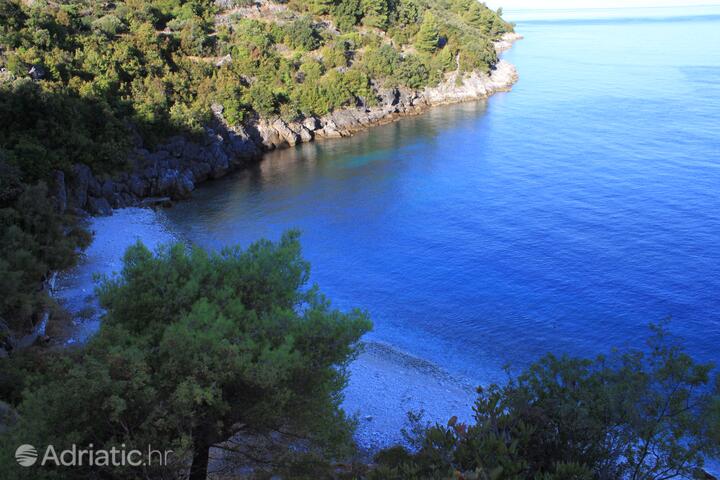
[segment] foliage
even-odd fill
[[[103,101],[86,101],[73,94],[62,91],[48,91],[36,83],[26,80],[17,80],[11,83],[0,84],[0,117],[4,119],[0,124],[0,150],[4,153],[5,161],[16,168],[24,182],[34,182],[48,178],[53,169],[68,169],[73,163],[82,162],[107,172],[124,168],[124,160],[118,153],[123,152],[127,143],[128,131]]]
[[[416,37],[415,45],[417,49],[423,52],[432,53],[438,48],[440,38],[438,26],[435,16],[431,11],[427,11],[424,16],[422,23]]]
[[[454,49],[459,52],[463,68],[487,70],[497,59],[492,55],[489,41],[510,28],[497,14],[475,0],[443,0],[433,5],[420,0],[296,0],[290,6],[305,13],[266,21],[230,16],[218,23],[215,15],[229,15],[210,0],[164,0],[160,1],[134,0],[89,4],[83,0],[69,0],[61,5],[7,0],[0,10],[0,62],[14,77],[27,78],[31,69],[44,72],[35,79],[38,95],[59,95],[77,100],[72,106],[95,105],[104,109],[104,116],[114,120],[108,128],[113,137],[90,143],[97,149],[106,144],[109,151],[122,152],[115,144],[129,135],[121,127],[133,122],[147,141],[155,141],[180,129],[199,133],[214,101],[239,112],[235,97],[228,95],[228,82],[241,98],[259,80],[281,104],[299,96],[292,91],[306,89],[296,77],[298,64],[279,51],[305,52],[325,47],[328,71],[335,67],[354,67],[354,63],[363,61],[362,51],[340,51],[351,46],[329,30],[317,15],[330,15],[341,30],[356,33],[358,23],[388,31],[399,44],[391,45],[365,31],[358,37],[379,47],[381,43],[393,49],[394,58],[416,37],[418,50],[432,54],[440,47],[440,38],[454,39]],[[45,102],[33,110],[42,115],[62,110]],[[83,124],[71,129],[78,134],[97,139],[96,132],[84,135],[92,126]],[[216,59],[229,54],[232,59],[230,67],[212,67]],[[109,162],[108,156],[87,152],[103,167]],[[375,79],[397,81],[395,71]],[[33,143],[42,143],[39,132],[28,136]],[[279,104],[276,109],[257,111],[261,116],[281,110]],[[22,129],[11,125],[12,133],[17,136]],[[416,88],[424,86],[413,79],[409,84]],[[12,105],[13,112],[23,111],[19,105]],[[328,105],[337,106],[336,102],[326,98]],[[248,115],[233,115],[236,120]]]
[[[387,27],[389,19],[390,7],[387,0],[362,0],[361,3],[363,14],[363,24],[367,26],[379,28],[384,30]]]
[[[320,44],[321,40],[315,28],[311,19],[307,16],[303,16],[289,24],[286,30],[287,32],[285,39],[286,43],[292,48],[308,51],[316,49]]]
[[[175,450],[175,463],[162,471],[158,466],[144,466],[142,473],[132,469],[78,467],[61,473],[84,479],[89,474],[115,478],[162,477],[181,471],[191,462],[190,478],[206,478],[208,448],[229,439],[283,432],[305,441],[308,448],[319,453],[341,453],[350,445],[353,422],[340,410],[341,391],[346,381],[346,365],[356,352],[357,339],[371,327],[365,315],[357,309],[345,314],[333,309],[315,287],[307,288],[309,265],[301,258],[297,232],[289,232],[277,244],[262,240],[245,249],[229,248],[215,254],[177,244],[153,253],[139,243],[126,251],[121,275],[103,280],[98,291],[105,314],[99,333],[83,349],[64,351],[25,384],[18,409],[23,420],[2,440],[2,455],[12,455],[18,441],[46,445],[92,444],[98,449],[119,445],[152,445]],[[24,472],[11,462],[2,461],[3,478],[12,478]],[[35,479],[53,469],[34,470]],[[292,456],[292,445],[285,445],[286,455]]]
[[[454,416],[448,424],[416,428],[412,439],[417,448],[416,453],[410,453],[399,447],[381,452],[376,459],[380,465],[372,478],[449,478],[453,472],[467,472],[467,478],[606,479],[656,480],[670,478],[693,478],[703,465],[704,457],[720,454],[720,377],[710,378],[711,365],[696,363],[669,339],[663,327],[653,327],[654,333],[645,350],[633,350],[607,358],[601,357],[594,361],[548,355],[505,384],[479,388],[474,410],[474,424],[459,424]]]
[[[247,5],[247,1],[217,2],[210,0],[119,0],[114,2],[1,0],[0,5],[0,146],[3,186],[18,183],[12,196],[0,202],[0,207],[14,210],[13,225],[34,223],[32,219],[21,220],[15,204],[21,192],[44,181],[49,186],[56,170],[68,173],[75,163],[87,164],[95,174],[114,174],[127,169],[128,149],[140,139],[148,147],[174,134],[200,136],[212,117],[212,104],[222,105],[224,118],[233,125],[271,116],[322,115],[341,107],[374,104],[377,86],[401,86],[417,89],[438,83],[449,70],[488,71],[498,61],[491,41],[512,27],[484,5],[472,0],[292,0],[286,9],[272,10],[266,19],[246,18],[230,9]],[[67,259],[34,258],[37,280],[47,275],[51,266],[72,263]],[[60,231],[77,229],[63,216]],[[0,313],[4,317],[26,308],[11,308]],[[16,324],[27,324],[27,318],[18,318]],[[69,247],[57,250],[71,256]],[[41,291],[40,283],[27,291]],[[414,41],[419,55],[412,54]]]
[[[57,214],[53,200],[49,197],[47,188],[43,183],[25,188],[17,181],[13,187],[22,192],[12,201],[7,201],[7,195],[13,195],[12,186],[4,181],[2,186],[7,205],[0,209],[0,289],[3,293],[0,303],[0,321],[18,331],[30,330],[39,320],[38,314],[50,305],[50,301],[45,290],[37,287],[47,278],[50,271],[68,268],[75,263],[77,247],[86,246],[89,241],[89,234],[77,226],[73,217]],[[6,181],[13,174],[5,171],[3,176]]]
[[[362,0],[339,0],[332,10],[332,16],[338,28],[344,31],[348,31],[358,24],[363,15]]]

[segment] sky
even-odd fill
[[[509,10],[514,9],[556,9],[579,8],[593,8],[648,7],[705,5],[714,4],[719,4],[720,0],[486,0],[485,3],[492,8],[502,7]]]

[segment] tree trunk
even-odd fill
[[[193,458],[189,476],[189,480],[206,480],[209,460],[209,450],[210,446],[205,442],[194,442],[193,449]]]

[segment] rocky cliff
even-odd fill
[[[206,128],[202,141],[195,142],[180,136],[173,137],[151,151],[143,147],[140,141],[130,154],[131,170],[114,178],[99,179],[87,166],[79,164],[67,175],[59,171],[55,173],[52,187],[60,209],[74,209],[102,215],[112,214],[112,208],[168,202],[188,197],[198,184],[209,179],[215,179],[258,159],[263,152],[324,138],[337,138],[351,135],[366,128],[387,123],[404,116],[416,115],[435,105],[455,103],[486,98],[497,92],[509,90],[518,78],[515,67],[502,59],[490,74],[474,73],[458,78],[458,72],[450,73],[440,85],[417,91],[403,88],[377,88],[378,105],[340,109],[320,118],[310,117],[290,122],[280,119],[257,119],[238,126],[227,125],[223,117],[222,106],[213,106],[213,120]],[[507,50],[520,36],[510,32],[495,44],[499,52]]]

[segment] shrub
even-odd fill
[[[648,348],[591,360],[547,355],[506,384],[479,388],[473,424],[459,424],[454,416],[446,425],[418,426],[416,416],[411,418],[416,424],[411,440],[417,449],[416,454],[394,449],[376,456],[380,466],[371,478],[443,478],[452,472],[466,473],[474,478],[523,478],[588,480],[601,478],[628,479],[691,478],[702,468],[705,457],[720,454],[720,377],[710,378],[712,365],[696,363],[678,347],[662,327],[653,327],[654,335],[649,339]]]
[[[25,383],[19,405],[20,421],[0,438],[0,454],[12,456],[20,440],[35,444],[88,445],[107,450],[122,443],[133,446],[160,445],[174,451],[167,466],[147,465],[137,468],[80,465],[63,472],[62,478],[175,478],[206,479],[210,448],[238,435],[268,443],[273,462],[297,459],[292,443],[275,440],[284,435],[307,446],[323,457],[350,452],[354,422],[340,409],[341,393],[347,379],[347,365],[357,352],[357,341],[372,326],[364,313],[355,309],[347,313],[334,310],[316,288],[308,288],[309,265],[301,258],[297,232],[289,232],[279,242],[259,241],[244,250],[232,247],[215,254],[177,244],[153,253],[139,243],[126,251],[120,276],[103,280],[99,288],[100,303],[106,312],[99,331],[84,348],[59,352],[47,365],[28,375],[15,375]],[[15,479],[19,471],[15,463],[1,462],[0,477]],[[325,463],[305,457],[291,463],[291,472]],[[31,478],[57,478],[53,469],[35,469]]]
[[[315,50],[320,44],[320,37],[310,17],[303,16],[289,24],[286,28],[285,42],[293,48],[308,51]]]

